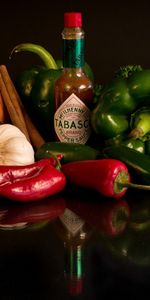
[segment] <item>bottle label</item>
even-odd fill
[[[54,128],[56,133],[58,137],[61,142],[70,143],[76,143],[85,144],[89,138],[91,132],[90,125],[90,111],[88,107],[73,93],[62,103],[62,104],[55,113],[54,118]]]
[[[63,61],[63,66],[66,68],[79,68],[84,66],[84,39],[78,39],[74,40],[70,39],[72,40],[63,40],[63,56],[64,54]]]
[[[77,215],[69,209],[67,208],[64,213],[60,218],[61,221],[67,230],[74,236],[81,230],[84,224],[84,221]]]

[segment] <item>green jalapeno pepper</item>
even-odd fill
[[[54,159],[57,158],[60,154],[61,158],[61,164],[62,164],[75,161],[88,160],[90,159],[93,160],[97,159],[101,157],[101,152],[98,150],[94,148],[87,145],[58,142],[46,142],[48,143],[44,143],[41,147],[39,147],[35,154],[36,160],[40,160],[44,158],[48,158],[51,157],[51,159],[56,163],[58,162]]]
[[[23,51],[27,51],[32,52],[36,54],[40,57],[43,62],[44,66],[35,66],[28,70],[23,71],[18,77],[15,83],[18,92],[28,111],[36,126],[46,141],[53,140],[52,132],[53,134],[53,126],[54,104],[54,86],[55,82],[60,75],[62,71],[62,61],[55,61],[51,54],[47,50],[41,46],[36,44],[28,43],[24,43],[16,46],[11,52],[10,59],[14,53],[18,53]],[[93,74],[92,70],[89,65],[85,63],[84,69],[87,75],[93,80]]]
[[[147,152],[146,151],[146,142],[139,138],[135,139],[136,138],[129,138],[128,136],[124,135],[119,135],[111,139],[105,140],[105,145],[103,146],[107,147],[115,145],[123,145],[140,152],[143,153]],[[149,152],[150,154],[150,149]]]
[[[150,70],[141,70],[140,72],[136,72],[132,74],[127,78],[116,78],[106,85],[102,90],[100,99],[96,106],[93,110],[91,116],[91,123],[93,128],[96,133],[102,135],[106,139],[112,138],[120,134],[128,133],[130,129],[130,115],[139,108],[143,106],[150,106],[149,102],[150,98]]]
[[[144,141],[143,141],[139,139],[134,139],[130,138],[125,140],[121,143],[121,144],[126,146],[137,151],[142,152],[140,153],[145,153],[145,145]]]

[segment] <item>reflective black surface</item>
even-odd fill
[[[0,299],[42,299],[85,299],[89,300],[106,299],[113,296],[122,299],[146,299],[146,292],[149,292],[150,272],[150,196],[149,192],[128,192],[125,197],[119,200],[107,199],[96,193],[79,190],[81,191],[72,190],[44,200],[34,203],[14,203],[1,198],[0,207]]]

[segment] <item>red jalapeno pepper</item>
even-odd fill
[[[46,197],[53,195],[59,192],[64,189],[66,182],[65,175],[61,171],[56,169],[51,163],[52,163],[51,159],[44,159],[31,165],[25,166],[9,166],[9,168],[3,167],[0,166],[0,172],[1,176],[0,185],[0,196],[8,198],[12,200],[21,201],[30,201],[39,200]],[[2,174],[1,172],[2,169]]]
[[[128,187],[145,190],[150,190],[150,185],[137,184],[130,182],[130,175],[127,166],[121,161],[116,159],[106,158],[96,160],[88,160],[72,162],[63,165],[62,170],[70,183],[77,185],[84,188],[90,188],[95,190],[99,192],[103,195],[107,197],[119,198],[123,196],[126,192]]]
[[[62,165],[62,170],[66,176],[69,182],[84,188],[91,188],[99,192],[105,196],[119,198],[123,196],[126,192],[127,188],[119,184],[122,183],[129,183],[130,177],[128,170],[125,164],[118,160],[105,158],[103,159],[72,162]]]

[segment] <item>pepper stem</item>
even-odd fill
[[[61,169],[61,165],[60,160],[61,159],[63,158],[61,156],[60,159],[58,158],[60,157],[51,153],[49,153],[49,157],[53,157],[56,163],[56,169],[59,170]]]
[[[41,58],[45,65],[48,69],[58,69],[58,67],[53,57],[52,56],[46,49],[39,45],[31,43],[23,43],[14,47],[10,54],[9,59],[11,59],[13,54],[16,53],[22,52],[23,51],[27,51],[32,52],[36,54]]]
[[[117,184],[121,187],[133,188],[145,190],[150,190],[150,185],[135,184],[135,183],[128,182],[124,183],[118,182]]]
[[[144,133],[142,129],[143,128],[135,128],[129,133],[128,137],[130,138],[137,139],[143,136],[144,134]]]

